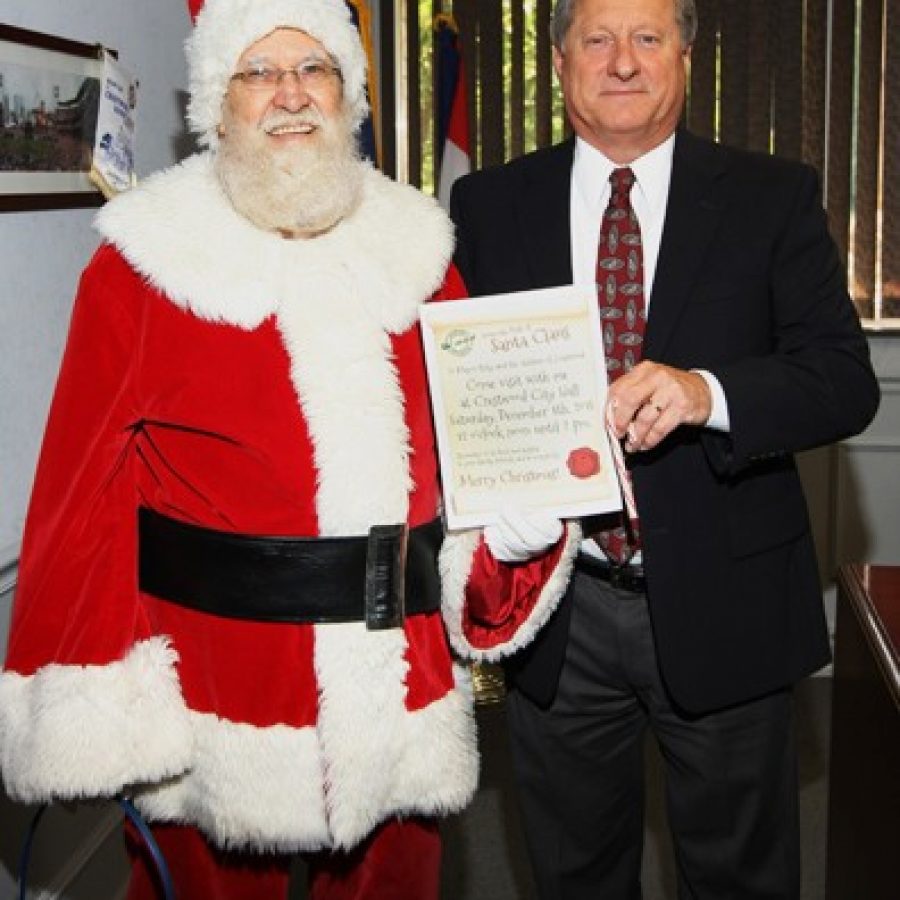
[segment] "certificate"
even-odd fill
[[[448,302],[429,303],[421,307],[422,334],[438,443],[447,527],[452,530],[489,524],[502,507],[543,508],[564,519],[621,509],[622,501],[605,426],[606,376],[596,292],[588,285],[514,293]]]

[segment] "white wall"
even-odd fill
[[[0,465],[0,565],[15,556],[31,482],[31,478],[78,276],[98,242],[90,226],[94,210],[0,214]],[[138,76],[141,86],[137,117],[137,169],[140,176],[172,163],[187,144],[182,123],[183,91],[186,79],[182,45],[190,27],[185,0],[0,0],[0,22],[116,49],[123,64]]]
[[[835,578],[838,567],[847,562],[900,565],[900,335],[871,334],[869,340],[873,363],[882,391],[881,405],[875,419],[863,434],[836,445],[801,454],[798,461],[808,500],[824,589],[825,607],[833,636],[835,619],[836,587]]]
[[[873,360],[882,390],[881,404],[875,420],[863,435],[843,443],[836,451],[833,480],[835,492],[833,544],[835,563],[865,561],[880,564],[900,565],[900,334],[870,337]]]
[[[98,243],[90,224],[95,210],[83,210],[0,214],[0,661],[4,656],[11,592],[7,589],[16,572],[7,564],[17,556],[19,537],[46,413],[56,374],[78,276]],[[182,46],[190,27],[185,0],[0,0],[0,22],[88,43],[100,43],[118,51],[120,62],[140,78],[136,163],[139,177],[170,164],[187,153],[190,145],[183,128],[184,89],[187,80]],[[112,885],[121,882],[124,870],[114,809],[53,808],[42,826],[33,856],[34,883],[44,897],[95,898],[116,896]],[[0,897],[13,897],[12,878],[30,809],[10,804],[0,793]]]

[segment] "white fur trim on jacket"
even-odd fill
[[[454,666],[455,687],[438,701],[411,713],[405,706],[406,640],[402,630],[367,631],[363,622],[316,627],[315,665],[320,686],[319,733],[326,768],[325,777],[329,815],[335,846],[350,848],[381,822],[395,814],[437,815],[460,810],[471,800],[477,786],[478,756],[469,677],[461,668]]]
[[[575,521],[566,523],[565,544],[558,564],[542,590],[530,615],[509,639],[487,648],[472,647],[465,635],[462,622],[467,584],[470,576],[473,556],[480,540],[480,530],[470,530],[447,534],[441,549],[440,560],[442,587],[442,611],[450,643],[462,657],[477,661],[494,662],[510,656],[530,644],[556,609],[568,586],[573,564],[582,540],[581,526]]]
[[[278,312],[278,324],[291,360],[291,377],[310,431],[319,478],[316,501],[320,532],[325,535],[366,534],[373,524],[405,523],[411,482],[409,471],[409,437],[404,414],[404,399],[393,362],[391,340],[376,316],[366,308],[366,295],[373,285],[367,273],[351,267],[331,266],[311,269],[296,287],[297,296],[283,299]]]
[[[278,28],[295,28],[303,31],[321,43],[334,58],[341,70],[344,99],[352,114],[354,123],[358,126],[368,111],[366,92],[366,57],[359,34],[344,0],[220,0],[207,0],[197,17],[193,33],[186,42],[190,95],[188,118],[192,129],[198,133],[200,145],[214,147],[217,143],[216,129],[220,122],[223,101],[239,58],[251,45]]]
[[[406,272],[369,266],[364,259],[345,264],[325,254],[317,266],[309,266],[294,295],[282,294],[277,321],[291,360],[291,377],[309,429],[318,476],[316,506],[322,535],[366,534],[372,525],[405,522],[408,514],[410,448],[402,391],[384,321],[392,319],[392,292],[405,282]],[[357,843],[380,822],[393,815],[416,812],[435,814],[458,810],[469,801],[476,788],[478,760],[469,681],[457,667],[455,688],[440,700],[412,713],[406,709],[407,643],[403,630],[368,631],[362,623],[316,625],[315,664],[320,693],[318,730],[325,772],[327,816],[334,845],[347,848]]]
[[[368,683],[357,682],[362,667],[354,665],[355,655],[368,635],[358,635],[356,640],[329,632],[358,626],[331,626],[317,630],[317,638],[330,646],[317,654],[317,666],[329,687],[323,692],[319,728],[257,727],[195,712],[190,714],[195,749],[189,770],[180,776],[137,792],[135,804],[150,821],[193,822],[221,848],[283,853],[310,852],[332,847],[350,848],[361,840],[380,822],[396,814],[435,815],[459,810],[471,799],[476,787],[478,758],[468,676],[457,671],[457,688],[435,703],[413,713],[404,710],[402,692],[388,686],[379,673],[368,671]],[[382,632],[380,644],[397,643],[396,632]],[[368,646],[362,656],[374,664],[375,656]],[[373,707],[359,716],[361,706]]]
[[[190,770],[179,777],[142,790],[135,797],[135,803],[148,820],[195,824],[221,848],[250,848],[263,852],[300,852],[317,850],[330,845],[331,840],[322,788],[323,766],[315,728],[293,728],[282,725],[263,727],[229,721],[210,714],[190,712],[195,749]]]
[[[205,320],[226,322],[250,330],[274,313],[282,302],[327,305],[331,299],[305,286],[320,271],[340,284],[353,283],[369,315],[390,332],[403,332],[418,319],[418,306],[440,286],[453,251],[453,230],[449,219],[435,201],[413,188],[390,180],[365,163],[363,198],[358,208],[328,233],[312,239],[289,240],[257,228],[234,210],[214,173],[211,154],[200,154],[150,177],[135,188],[114,198],[96,216],[95,227],[147,281],[184,309]]]
[[[10,671],[0,674],[0,764],[8,794],[18,801],[32,803],[69,798],[112,796],[131,783],[153,782],[179,775],[190,765],[193,750],[191,728],[175,670],[176,654],[163,638],[155,638],[136,644],[123,660],[105,665],[49,665],[26,677]]]

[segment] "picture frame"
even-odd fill
[[[91,159],[99,105],[103,63],[103,47],[0,23],[0,211],[42,210],[101,206],[105,197],[90,179]]]

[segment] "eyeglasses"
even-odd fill
[[[239,80],[249,89],[272,90],[278,87],[286,75],[292,74],[301,86],[308,89],[327,86],[335,80],[342,80],[340,67],[321,59],[309,59],[289,68],[280,68],[265,63],[253,64],[247,68],[232,75],[232,80]]]

